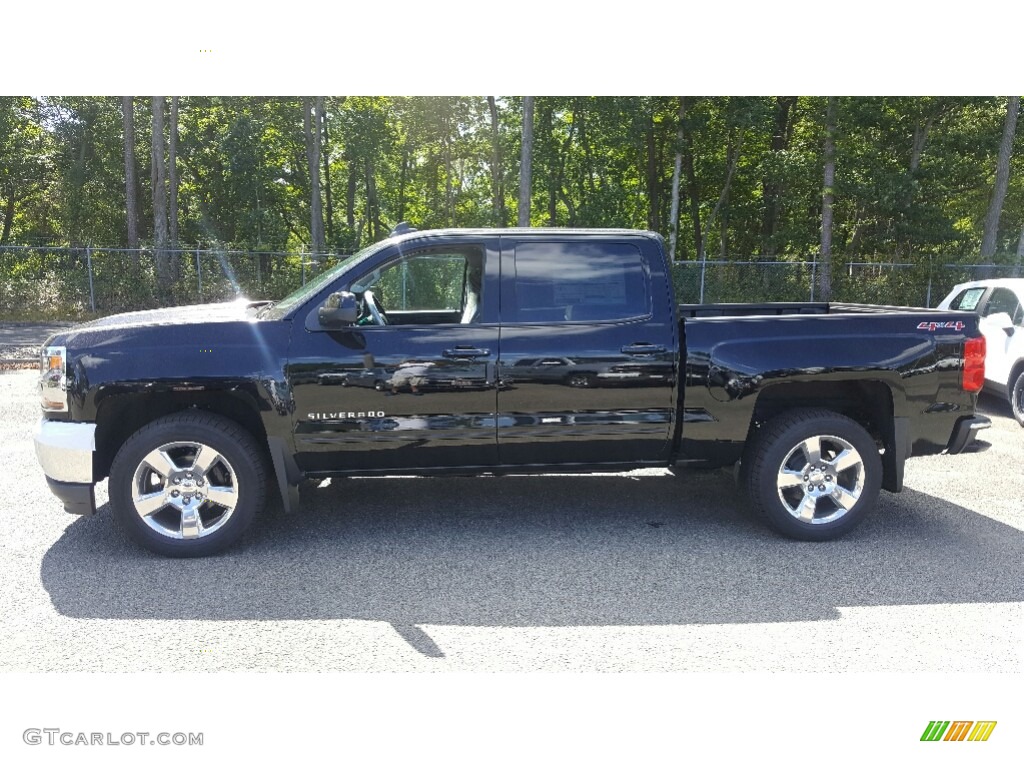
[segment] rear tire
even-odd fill
[[[876,502],[881,486],[882,465],[876,442],[859,424],[844,416],[828,410],[800,409],[782,414],[765,425],[755,440],[746,459],[748,489],[753,505],[777,531],[792,538],[809,541],[824,541],[842,536],[858,525]]]
[[[118,451],[110,471],[109,496],[116,520],[134,541],[153,552],[169,557],[200,557],[220,552],[237,542],[265,502],[265,464],[263,455],[252,435],[236,423],[220,416],[200,411],[189,411],[160,418],[136,431]]]
[[[1009,390],[1009,401],[1014,417],[1020,425],[1024,426],[1024,369],[1022,369],[1011,383]]]

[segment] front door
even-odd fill
[[[982,309],[979,327],[986,339],[986,378],[1009,387],[1014,383],[1008,381],[1012,367],[1024,354],[1024,312],[1020,301],[1015,292],[1005,287],[994,287],[985,299]]]
[[[360,274],[347,274],[333,290],[354,292],[360,303],[360,320],[350,328],[323,330],[314,322],[296,323],[287,369],[296,408],[294,418],[296,461],[303,472],[316,473],[492,466],[498,461],[495,426],[498,346],[497,297],[498,257],[496,243],[459,241],[449,246],[436,237],[420,245],[408,241],[360,267]]]

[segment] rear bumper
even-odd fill
[[[988,417],[976,416],[963,418],[957,422],[947,448],[948,454],[956,454],[962,452],[974,439],[978,431],[991,427],[991,421]]]

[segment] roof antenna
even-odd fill
[[[415,227],[411,226],[407,221],[399,222],[390,233],[391,237],[418,231]]]

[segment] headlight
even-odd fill
[[[60,346],[53,346],[42,349],[40,367],[41,373],[40,382],[41,404],[44,411],[55,412],[64,412],[68,410],[66,367],[67,354],[66,347]]]

